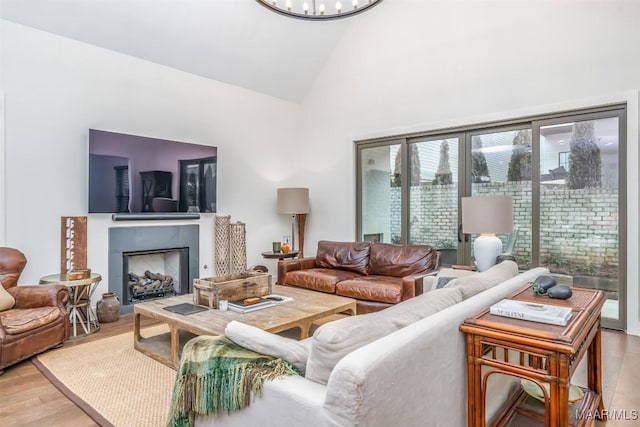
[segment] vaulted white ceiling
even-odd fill
[[[301,102],[349,23],[345,20],[318,22],[303,21],[282,16],[268,10],[253,0],[0,0],[0,16],[7,20],[202,76],[295,102]]]

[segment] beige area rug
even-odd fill
[[[76,404],[101,426],[145,427],[164,427],[170,402],[176,371],[133,349],[133,333],[131,332],[75,346],[49,351],[31,360],[41,372],[64,394]],[[166,332],[168,328],[164,324],[143,329],[142,336],[148,336]]]

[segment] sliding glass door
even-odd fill
[[[602,313],[604,324],[611,327],[624,328],[625,278],[624,260],[620,255],[625,253],[623,236],[625,183],[621,159],[625,145],[621,143],[624,115],[619,111],[611,113],[575,116],[568,120],[548,120],[535,125],[539,134],[538,225],[539,246],[537,264],[548,268],[559,281],[576,287],[601,289],[608,298]]]
[[[514,231],[510,234],[497,234],[503,243],[503,252],[507,252],[515,257],[521,270],[531,269],[531,222],[533,210],[532,205],[532,132],[530,127],[502,127],[498,129],[491,129],[467,133],[466,144],[469,162],[468,179],[470,185],[466,194],[472,196],[511,196],[513,201],[513,225]],[[471,242],[478,236],[472,235]]]
[[[514,233],[497,236],[503,241],[503,251],[514,256],[521,271],[540,265],[548,268],[558,281],[576,287],[600,289],[608,296],[603,313],[603,326],[623,329],[625,324],[626,288],[625,229],[626,219],[625,144],[624,139],[626,110],[624,106],[611,106],[573,112],[550,114],[504,123],[496,123],[391,139],[357,142],[357,221],[358,239],[400,244],[429,244],[441,251],[444,267],[456,263],[469,264],[474,259],[470,242],[477,236],[460,235],[460,202],[462,197],[507,195],[513,198]]]
[[[409,165],[408,172],[412,179],[409,186],[408,195],[409,199],[408,244],[429,244],[441,252],[441,262],[443,266],[450,266],[458,262],[458,244],[459,158],[460,143],[457,134],[443,138],[411,140],[408,144]]]
[[[359,220],[358,240],[399,244],[401,240],[401,222],[402,186],[403,178],[401,156],[403,151],[399,142],[379,145],[375,144],[361,148],[358,152],[358,183],[360,188],[358,202]]]

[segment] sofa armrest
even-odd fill
[[[292,426],[325,427],[331,425],[339,425],[332,421],[332,415],[325,411],[324,406],[326,391],[326,386],[311,381],[299,376],[286,376],[270,381],[265,381],[260,396],[252,396],[250,405],[240,411],[230,412],[222,412],[215,416],[196,416],[195,427],[239,427],[250,426],[273,427]]]
[[[434,251],[434,256],[433,269],[425,273],[416,274],[403,277],[402,280],[402,300],[410,299],[411,298],[424,293],[424,278],[432,276],[436,276],[440,270],[441,252],[437,251]]]
[[[282,260],[278,261],[278,268],[277,283],[280,285],[285,285],[284,278],[287,272],[292,271],[299,270],[310,269],[315,267],[315,257],[306,258],[287,260]]]
[[[56,306],[66,313],[66,308],[69,298],[69,290],[63,285],[57,284],[55,285],[36,285],[16,286],[6,290],[14,297],[16,302],[14,308],[34,308],[50,306]]]
[[[441,252],[437,251],[436,252],[436,257],[434,266],[434,270],[438,271],[441,267]]]
[[[402,296],[402,300],[404,300],[420,295],[424,292],[424,278],[432,276],[436,276],[440,270],[438,269],[430,272],[402,277],[402,281],[403,285]]]

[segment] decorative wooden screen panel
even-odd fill
[[[242,273],[247,270],[246,247],[246,235],[245,224],[241,222],[238,222],[230,224],[230,255],[231,273],[234,274]]]
[[[215,270],[217,275],[221,276],[230,274],[230,215],[216,215],[215,220]]]
[[[64,215],[61,219],[61,256],[60,273],[63,278],[71,271],[83,270],[87,269],[87,216],[65,217]]]

